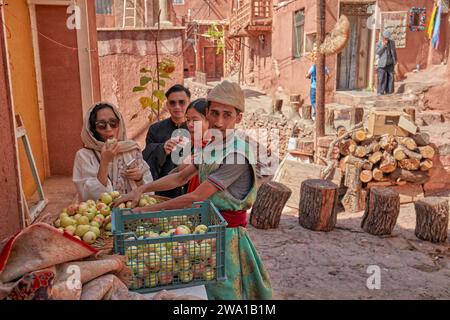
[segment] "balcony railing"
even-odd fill
[[[230,35],[235,36],[243,36],[248,35],[249,32],[254,31],[271,31],[272,19],[272,0],[248,0],[241,5],[236,11],[231,14],[230,21]]]

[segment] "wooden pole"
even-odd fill
[[[316,95],[316,107],[317,111],[316,124],[316,138],[325,136],[325,71],[325,61],[326,63],[325,55],[318,50],[317,54],[316,69],[317,82]],[[326,5],[325,0],[317,0],[317,47],[318,49],[325,39],[325,25]]]
[[[158,25],[157,23],[158,29],[157,36],[155,37],[155,41],[156,61],[156,65],[157,83],[157,89],[160,90],[160,77],[158,69],[159,65],[159,57],[158,46],[158,42],[160,31],[160,24],[161,8],[158,13],[158,18],[157,16]],[[158,121],[160,121],[160,102],[158,98],[157,118]]]

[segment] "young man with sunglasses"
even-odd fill
[[[167,99],[166,106],[170,114],[169,118],[155,123],[149,127],[146,139],[146,146],[143,152],[143,157],[150,167],[153,178],[158,179],[168,175],[176,166],[173,162],[170,154],[181,141],[172,137],[172,133],[178,129],[187,129],[185,122],[185,113],[190,101],[191,94],[188,89],[181,85],[177,84],[168,89],[165,95]],[[162,196],[173,198],[184,194],[184,187],[178,187],[171,190],[156,193]]]

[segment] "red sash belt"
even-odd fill
[[[233,211],[231,210],[224,210],[220,211],[221,214],[227,222],[228,223],[227,228],[235,228],[241,226],[245,228],[247,224],[246,214],[246,210]]]

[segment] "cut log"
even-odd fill
[[[371,181],[373,177],[372,175],[372,171],[370,170],[362,170],[360,175],[360,179],[363,183],[367,183]]]
[[[302,118],[305,120],[311,120],[312,118],[312,106],[307,104],[305,105],[303,105],[301,109],[302,113]]]
[[[347,156],[350,154],[353,154],[356,148],[356,142],[350,139],[348,140],[342,141],[339,145],[339,150],[342,155]]]
[[[366,160],[362,160],[364,161],[362,167],[363,170],[369,170],[371,171],[373,167],[373,165],[370,161]]]
[[[419,171],[411,171],[405,170],[401,168],[397,168],[396,170],[389,175],[389,179],[393,180],[394,181],[403,181],[414,184],[424,184],[429,181],[429,176],[427,172]]]
[[[430,170],[433,166],[433,161],[430,159],[426,159],[420,163],[420,170],[422,171],[426,171]]]
[[[418,148],[421,155],[426,159],[430,159],[434,157],[435,153],[435,151],[433,147],[429,146],[423,146]]]
[[[366,136],[366,132],[363,130],[359,130],[355,132],[354,132],[353,136],[353,140],[358,141],[356,142],[361,142],[365,140],[367,135]]]
[[[335,116],[334,109],[326,108],[325,123],[326,129],[327,127],[329,131],[332,132],[335,130],[334,122]]]
[[[419,170],[420,166],[420,160],[413,158],[407,158],[409,159],[400,160],[398,163],[400,168],[411,171]]]
[[[415,203],[416,219],[415,235],[420,239],[436,243],[445,242],[447,239],[449,220],[449,207],[448,198],[442,197],[430,197],[419,200]]]
[[[389,134],[387,135],[383,135],[380,140],[380,145],[382,149],[389,152],[393,151],[397,146],[397,144],[396,140],[394,136]]]
[[[380,170],[385,173],[389,173],[393,172],[396,168],[397,166],[396,161],[392,155],[385,151],[383,154],[383,157],[379,167]]]
[[[375,152],[369,156],[368,161],[372,163],[373,164],[375,164],[379,162],[382,158],[382,153],[380,151],[376,151],[378,152]]]
[[[362,122],[363,122],[364,116],[364,108],[362,107],[354,107],[351,112],[350,125],[352,127]]]
[[[335,227],[337,218],[338,186],[330,181],[327,180],[311,179],[302,182],[300,190],[299,215],[299,223],[305,228],[316,231],[330,231]]]
[[[250,218],[250,222],[255,228],[262,229],[269,229],[278,227],[282,211],[292,193],[291,189],[280,183],[272,181],[261,184],[258,190],[256,199],[251,211]]]
[[[430,142],[430,136],[429,134],[424,132],[421,132],[416,134],[412,137],[415,142],[416,142],[417,146],[427,146]]]
[[[273,101],[273,105],[272,112],[274,114],[282,114],[282,110],[283,100],[281,99],[276,99]]]
[[[367,156],[369,152],[368,148],[364,146],[357,146],[355,150],[354,154],[356,157],[363,158]]]
[[[349,187],[341,201],[343,208],[344,206],[345,212],[354,213],[364,210],[364,204],[361,203],[361,198],[366,195],[365,194],[365,190],[351,190]]]
[[[366,202],[366,206],[363,218],[361,224],[362,229],[367,232],[374,235],[390,235],[394,229],[400,210],[400,198],[398,192],[395,191],[389,188],[371,188],[368,193]]]
[[[372,175],[374,180],[377,181],[382,181],[384,178],[384,174],[380,169],[376,168],[374,170],[373,168]]]
[[[417,149],[417,145],[413,138],[406,137],[397,137],[396,139],[398,144],[405,146],[408,149],[412,151],[416,150]]]
[[[372,181],[367,184],[367,189],[375,188],[386,187],[393,186],[395,185],[392,181],[388,180],[386,181]]]
[[[393,155],[395,159],[395,160],[399,161],[407,158],[407,157],[404,151],[406,148],[402,147],[404,146],[399,146],[393,151]]]
[[[361,166],[355,165],[348,163],[346,165],[345,173],[344,186],[348,187],[350,189],[355,191],[360,190],[362,185],[361,182],[360,178],[361,170]]]

